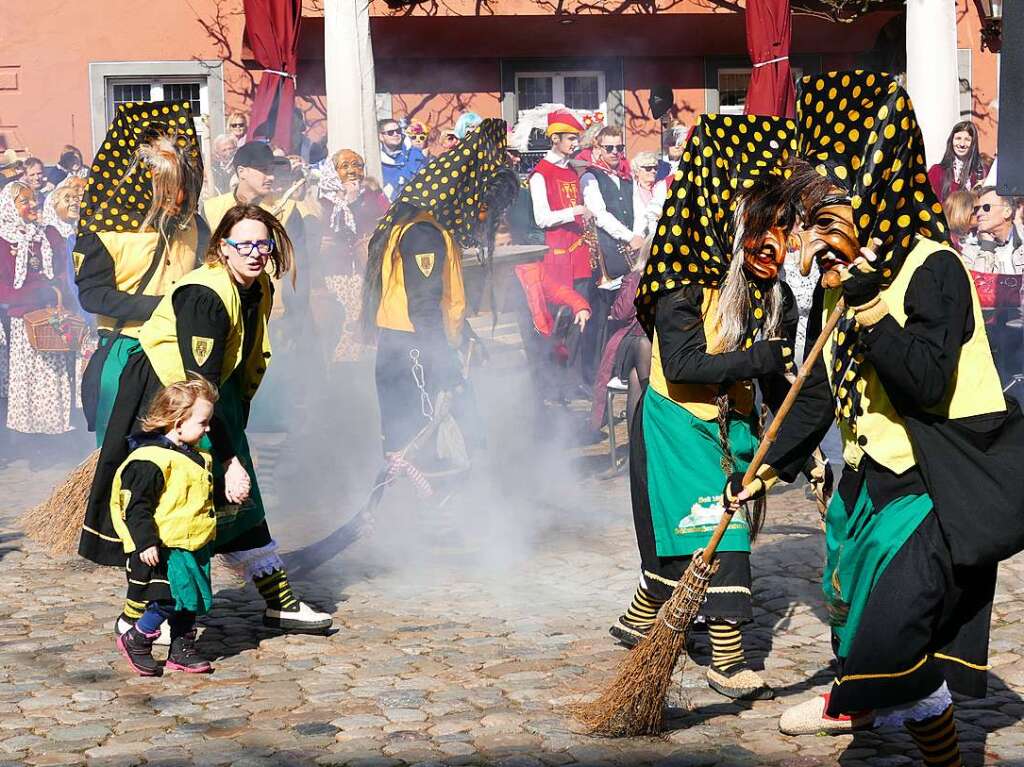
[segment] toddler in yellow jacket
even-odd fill
[[[130,438],[131,453],[115,474],[111,496],[112,524],[123,544],[127,557],[128,601],[144,611],[141,617],[117,639],[117,647],[135,672],[144,676],[159,676],[164,669],[207,674],[213,668],[195,649],[195,616],[207,612],[211,606],[210,554],[216,530],[211,456],[196,447],[208,431],[218,393],[214,386],[201,377],[194,376],[163,388],[155,395],[141,424],[143,430]],[[171,645],[164,668],[153,658],[152,647],[164,620],[170,625]]]

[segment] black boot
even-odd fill
[[[162,674],[162,668],[152,655],[152,649],[154,641],[159,635],[159,630],[147,635],[132,625],[129,629],[118,637],[116,643],[119,650],[134,671],[141,676],[158,676]]]
[[[195,646],[196,638],[196,631],[194,629],[172,640],[165,668],[169,670],[182,671],[188,673],[210,673],[213,669],[209,662],[200,656]]]

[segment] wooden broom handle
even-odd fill
[[[806,356],[784,400],[775,415],[743,477],[744,486],[749,485],[754,479],[776,437],[829,337],[835,328],[846,309],[845,303],[841,298],[827,319],[826,323],[811,349]],[[726,508],[703,553],[704,562],[710,564],[733,516],[734,512]]]

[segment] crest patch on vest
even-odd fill
[[[419,253],[414,256],[417,265],[421,273],[426,277],[430,276],[434,267],[436,259],[435,253],[431,252]]]
[[[76,276],[79,272],[82,264],[84,260],[84,254],[83,254],[74,250],[72,254],[73,266]]]
[[[205,337],[193,336],[191,342],[191,347],[194,359],[200,366],[204,365],[211,355],[214,347],[214,339]]]

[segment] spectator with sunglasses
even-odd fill
[[[973,209],[976,225],[976,233],[965,240],[962,247],[962,253],[965,263],[972,272],[984,274],[1014,275],[1018,281],[1024,270],[1024,241],[1014,222],[1018,201],[1011,197],[1000,196],[994,187],[982,187],[977,192],[978,198]],[[1009,307],[997,293],[996,307],[986,308],[986,324],[997,368],[1004,383],[1021,369],[1021,332],[1019,328],[1008,327],[1007,322],[1020,317],[1019,300]],[[1000,279],[1003,284],[1009,281]]]
[[[228,118],[228,131],[236,140],[237,144],[236,149],[244,145],[246,142],[248,126],[248,117],[243,113],[239,111],[235,111],[230,114]]]
[[[412,178],[426,162],[426,157],[419,147],[406,145],[404,134],[398,121],[393,119],[385,119],[378,122],[382,169],[383,190],[389,201],[393,202],[401,190]]]

